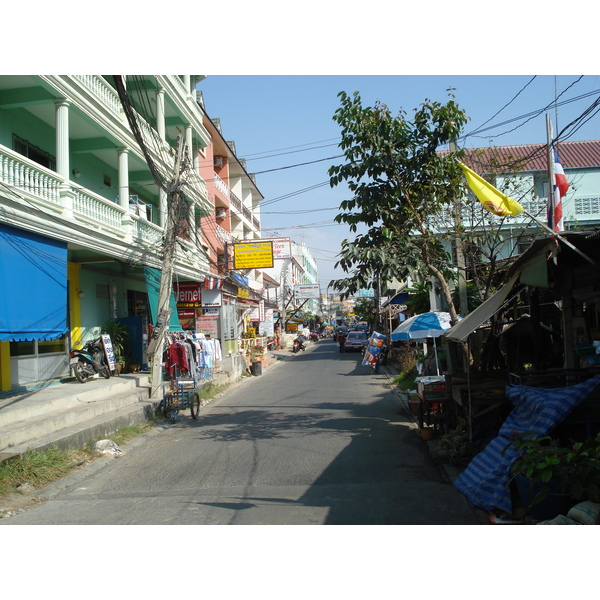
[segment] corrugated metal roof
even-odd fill
[[[547,145],[527,145],[491,147],[472,149],[467,149],[464,162],[470,166],[473,170],[481,174],[503,171],[510,172],[537,171],[547,171]],[[600,167],[600,140],[565,142],[558,144],[557,148],[561,163],[565,171],[571,169]]]

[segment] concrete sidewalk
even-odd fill
[[[162,390],[152,398],[149,371],[112,377],[108,380],[95,377],[82,384],[73,378],[45,387],[8,394],[0,397],[0,462],[16,455],[22,454],[28,449],[44,450],[53,445],[66,449],[82,447],[90,441],[109,436],[121,427],[142,423],[153,417],[162,399]],[[199,383],[211,383],[220,385],[233,383],[239,378],[228,372],[220,372]],[[275,362],[276,357],[268,357],[263,366],[267,369]]]

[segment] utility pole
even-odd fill
[[[152,370],[151,397],[154,397],[162,382],[162,359],[164,343],[164,334],[168,329],[172,310],[169,308],[172,289],[172,279],[174,268],[174,261],[176,249],[177,225],[180,214],[180,208],[181,198],[180,194],[182,154],[182,137],[178,135],[174,174],[169,194],[170,198],[167,209],[167,217],[165,225],[165,231],[162,267],[157,310],[157,319],[148,351],[152,356]]]
[[[463,247],[463,241],[461,235],[462,228],[461,211],[461,203],[460,198],[454,198],[454,208],[453,213],[455,236],[455,243],[457,262],[459,294],[459,314],[464,318],[468,313],[468,301],[466,279],[466,264]],[[456,151],[456,144],[453,139],[449,145],[451,153]]]

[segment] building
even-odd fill
[[[253,322],[258,330],[257,324],[264,315],[263,283],[261,269],[234,270],[233,257],[234,244],[260,239],[260,201],[264,198],[258,189],[253,175],[247,173],[244,159],[237,158],[234,141],[225,141],[219,119],[211,119],[206,111],[201,92],[197,91],[197,104],[210,139],[208,145],[200,149],[199,170],[201,178],[205,181],[211,210],[209,214],[201,218],[200,227],[207,257],[210,276],[200,283],[179,284],[178,311],[185,328],[196,330],[219,339],[226,355],[236,353],[238,349],[238,339]]]
[[[273,241],[278,248],[275,255],[274,266],[263,271],[273,280],[280,285],[276,288],[277,295],[275,299],[278,305],[278,314],[283,316],[296,310],[313,315],[321,312],[321,294],[319,289],[318,272],[317,264],[308,247],[303,243],[299,244],[288,238],[279,238]],[[316,287],[309,292],[315,297],[306,298],[304,292],[299,293],[298,286]],[[274,300],[273,296],[269,296],[270,301]]]
[[[194,92],[199,76],[128,76],[124,81],[126,105],[113,76],[0,76],[0,229],[2,249],[0,265],[3,287],[0,332],[0,391],[24,388],[56,380],[69,374],[69,347],[97,336],[106,322],[121,319],[130,330],[135,362],[146,361],[147,326],[156,319],[163,239],[166,223],[169,184],[177,179],[186,202],[177,224],[178,243],[174,267],[174,281],[202,283],[213,274],[200,220],[213,212],[205,181],[199,175],[199,162],[211,140]],[[171,328],[179,328],[176,310],[171,319]]]

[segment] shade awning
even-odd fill
[[[51,340],[59,337],[67,332],[67,247],[65,243],[50,239],[5,225],[0,225],[0,279],[2,290],[0,297],[0,341],[12,341]]]
[[[151,316],[153,323],[156,323],[158,312],[158,304],[160,287],[161,271],[151,267],[144,267],[144,273],[145,277]],[[175,296],[173,290],[171,290],[169,306],[171,313],[169,331],[181,331],[182,329],[179,320]]]
[[[503,287],[460,321],[443,334],[445,338],[456,341],[463,341],[474,331],[501,309],[506,299],[519,278],[521,272],[517,272],[511,278]]]

